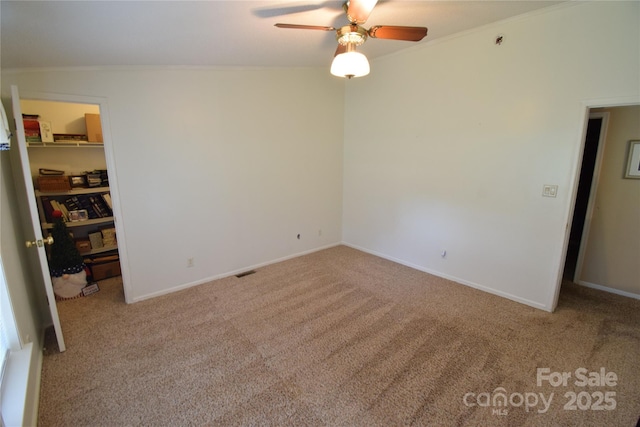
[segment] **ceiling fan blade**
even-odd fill
[[[253,10],[253,14],[261,18],[269,18],[278,16],[295,14],[308,12],[321,9],[326,9],[332,12],[345,12],[341,3],[337,3],[336,0],[327,0],[320,2],[317,0],[307,0],[304,2],[288,0],[288,3],[293,3],[287,6],[265,7],[257,8]],[[280,3],[285,3],[281,1]]]
[[[288,24],[278,23],[274,25],[279,28],[292,29],[306,29],[317,30],[330,31],[334,31],[335,29],[334,27],[326,26],[316,26],[306,25]]]
[[[390,26],[382,25],[378,26],[375,26],[369,29],[368,34],[371,38],[376,38],[397,40],[410,41],[421,41],[427,34],[428,29],[425,27]]]
[[[348,2],[347,17],[351,23],[364,24],[368,18],[376,4],[378,0],[349,0]]]
[[[335,52],[334,57],[339,55],[340,54],[345,53],[347,50],[346,46],[341,44],[338,44],[337,48]]]
[[[310,4],[308,5],[290,6],[286,7],[270,8],[262,8],[254,10],[254,14],[259,17],[263,18],[267,18],[284,15],[293,14],[311,11],[320,9],[325,6],[322,4],[318,4],[314,5]]]

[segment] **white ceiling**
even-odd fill
[[[338,27],[347,24],[341,1],[308,0],[232,1],[57,1],[2,0],[0,4],[1,24],[1,67],[6,68],[147,65],[307,67],[329,65],[336,47],[334,32],[282,29],[272,26],[277,22]],[[430,29],[422,43],[555,4],[561,1],[454,1],[380,0],[364,26],[385,25],[425,26]],[[412,42],[370,39],[358,50],[373,58],[416,45]]]

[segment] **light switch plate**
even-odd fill
[[[549,185],[545,184],[543,187],[543,191],[542,195],[545,197],[550,197],[555,198],[557,195],[558,186],[556,185]]]

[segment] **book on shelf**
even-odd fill
[[[96,213],[99,217],[107,217],[111,216],[111,215],[106,206],[102,198],[97,196],[89,196],[89,200],[92,206]]]
[[[83,134],[59,134],[53,133],[54,142],[87,142],[87,136]]]
[[[41,142],[41,135],[40,130],[39,115],[27,114],[23,114],[23,125],[25,134],[25,138],[27,142]]]
[[[79,202],[79,199],[75,196],[71,196],[65,200],[65,204],[66,204],[69,210],[81,210],[82,208]]]
[[[101,217],[95,212],[95,211],[89,200],[89,198],[84,195],[75,196],[77,199],[79,206],[80,204],[80,209],[86,210],[88,213],[89,219],[97,219]]]
[[[51,223],[52,221],[53,216],[52,216],[54,209],[50,202],[50,200],[48,196],[41,196],[41,202],[46,223]]]
[[[105,193],[101,195],[105,203],[111,211],[113,210],[111,196],[110,198],[110,193]]]
[[[62,217],[64,222],[69,222],[69,212],[65,205],[54,199],[50,199],[50,203],[53,208],[53,210],[57,210],[61,212],[62,213]]]
[[[66,203],[75,210],[80,210],[82,209],[87,211],[90,219],[95,219],[108,217],[112,216],[112,212],[105,203],[103,199],[100,195],[87,195],[81,194],[79,195],[75,195],[67,198]]]

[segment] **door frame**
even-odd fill
[[[588,120],[593,119],[602,119],[595,161],[588,199],[583,228],[581,232],[581,236],[577,259],[573,276],[572,281],[577,284],[581,273],[590,230],[595,206],[596,196],[601,170],[604,153],[609,120],[609,112],[599,112],[591,113],[590,111]]]
[[[110,130],[110,119],[107,98],[102,97],[62,94],[57,93],[35,92],[28,91],[26,92],[19,91],[20,100],[33,100],[97,105],[99,106],[105,157],[109,179],[109,186],[112,202],[112,208],[114,215],[114,223],[116,230],[116,235],[120,237],[117,242],[125,303],[132,303],[132,292],[129,284],[130,272],[129,272],[125,233],[122,216],[116,165],[111,133]]]
[[[565,214],[565,228],[564,239],[557,269],[555,290],[551,293],[548,305],[552,313],[557,308],[563,277],[564,269],[569,242],[571,228],[576,201],[582,161],[584,150],[586,134],[590,114],[590,110],[594,108],[607,108],[640,105],[640,94],[630,96],[624,96],[611,98],[593,99],[585,100],[581,102],[582,114],[582,122],[580,135],[580,139],[577,144],[579,148],[576,154],[571,173],[572,181],[568,208]]]

